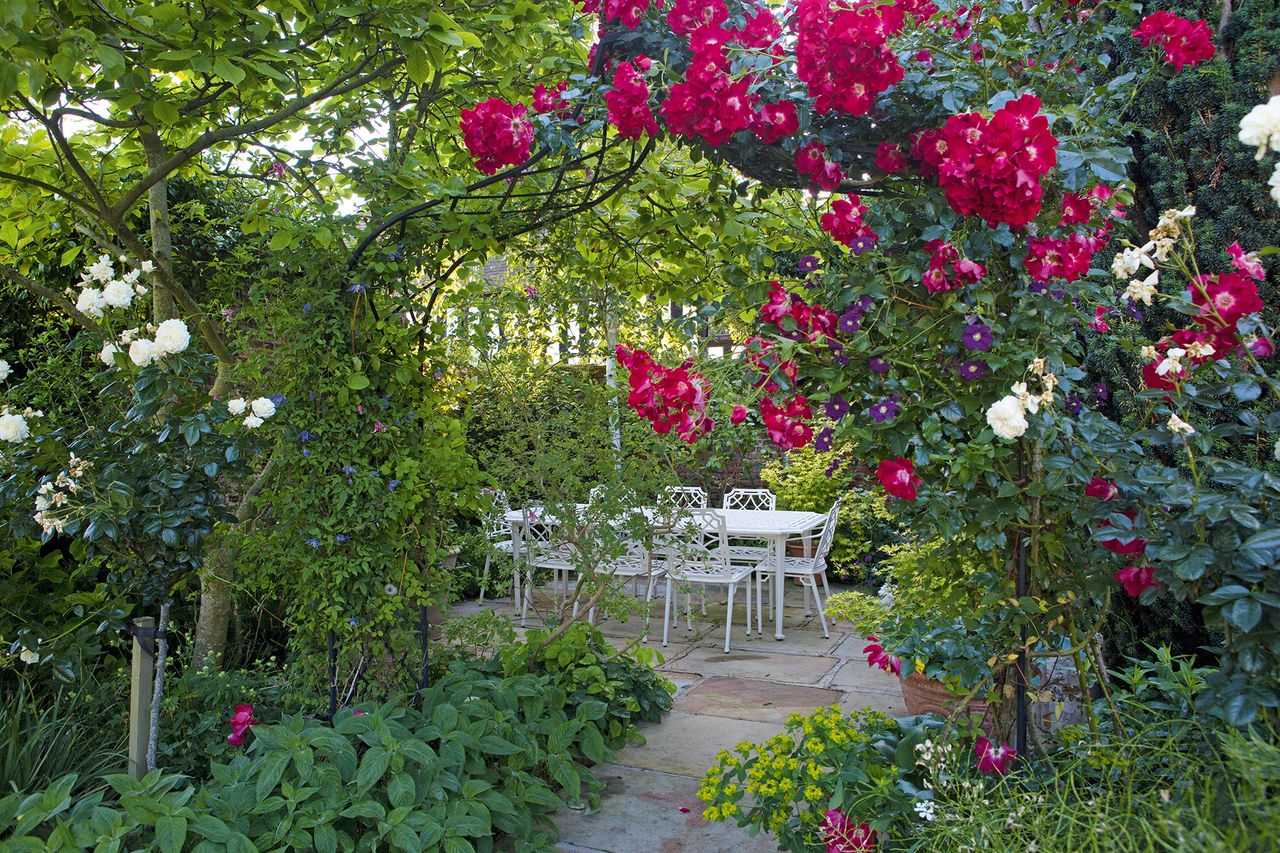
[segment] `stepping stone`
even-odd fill
[[[680,662],[681,670],[709,676],[717,675],[770,680],[795,684],[815,685],[839,662],[838,658],[825,656],[788,654],[762,651],[767,645],[759,651],[732,651],[726,656],[721,647],[695,646]],[[775,650],[786,644],[770,640]]]
[[[675,709],[680,712],[782,724],[793,713],[808,714],[818,707],[839,704],[844,695],[843,691],[783,684],[748,679],[717,676],[709,678],[681,695],[675,703]]]
[[[615,763],[629,767],[659,771],[700,780],[711,765],[715,763],[717,753],[740,742],[763,742],[783,729],[781,725],[719,717],[705,716],[672,711],[665,715],[661,723],[641,723],[638,727],[648,740],[644,746],[629,746],[618,752]],[[652,851],[659,848],[651,846],[645,850]]]
[[[868,707],[894,718],[907,716],[907,710],[900,691],[895,695],[883,693],[851,691],[845,694],[840,703],[841,708],[847,712],[855,709]]]
[[[829,638],[824,638],[815,620],[813,631],[793,628],[785,631],[787,637],[782,641],[776,640],[771,629],[766,624],[764,636],[754,633],[748,637],[742,632],[735,629],[730,642],[731,650],[758,652],[765,651],[772,653],[823,655],[832,653],[833,649],[845,639],[843,634],[832,632]],[[710,633],[698,641],[698,645],[723,648],[722,627],[720,632]]]
[[[777,847],[765,834],[753,838],[733,823],[708,823],[700,816],[706,805],[696,798],[699,780],[667,773],[608,764],[595,767],[594,772],[606,785],[600,811],[588,814],[561,808],[553,817],[560,831],[561,842],[556,849],[562,853],[776,853]]]
[[[847,691],[901,695],[901,685],[899,677],[878,668],[867,667],[864,660],[853,659],[846,662],[834,675],[829,685],[833,688]]]

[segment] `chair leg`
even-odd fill
[[[762,602],[762,588],[765,584],[765,573],[758,571],[755,573],[756,585],[756,604],[757,632],[763,637],[763,624],[762,615],[763,611]]]
[[[668,644],[668,639],[672,590],[670,577],[668,577],[665,587],[664,610],[664,619],[662,645],[665,648]]]
[[[692,631],[693,628],[692,623],[692,619],[691,612],[692,614],[691,602],[693,594],[692,588],[690,588],[686,596],[686,611],[687,631]]]
[[[830,593],[827,575],[826,571],[821,572],[821,577],[823,589],[823,595],[828,598],[830,597]]]
[[[700,585],[701,607],[701,615],[705,618],[707,614],[707,606],[706,585]]]
[[[751,577],[749,574],[746,579],[747,583],[745,598],[746,634],[749,638],[752,633],[752,606],[751,583]]]
[[[810,588],[808,583],[803,584],[803,590],[802,594],[804,603],[804,614],[806,617],[811,615],[811,609],[809,599],[809,592]]]
[[[520,627],[526,627],[527,613],[531,601],[533,580],[533,568],[529,567],[525,573],[522,598]],[[519,568],[516,573],[519,574]]]
[[[828,628],[826,622],[824,609],[821,598],[819,594],[816,579],[811,579],[813,595],[824,635],[824,638],[829,638]]]
[[[726,615],[726,626],[724,651],[727,655],[730,650],[730,643],[732,624],[733,620],[732,618],[734,595],[737,584],[732,582],[728,587],[728,599]]]
[[[481,579],[478,603],[483,606],[490,571],[492,554],[487,552]]]

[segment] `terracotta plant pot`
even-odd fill
[[[805,543],[802,541],[788,541],[786,547],[787,556],[792,557],[802,557],[806,556],[804,547]],[[816,549],[816,541],[809,546]]]
[[[907,678],[901,680],[901,688],[908,715],[912,716],[927,713],[937,713],[948,717],[959,713],[982,716],[981,726],[989,734],[994,725],[994,717],[987,702],[975,699],[962,706],[964,696],[955,694],[941,682],[918,673],[914,673]]]

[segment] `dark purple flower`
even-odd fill
[[[884,374],[888,372],[890,368],[890,363],[885,359],[879,356],[871,356],[868,361],[868,366],[871,371],[878,374]]]
[[[1069,393],[1066,399],[1066,408],[1070,415],[1077,416],[1084,410],[1084,403],[1080,396],[1074,393]]]
[[[286,398],[282,393],[271,394],[269,398],[277,408],[284,406],[286,402]]]
[[[860,254],[872,248],[875,245],[876,239],[868,235],[863,235],[855,239],[850,245],[851,254],[856,255]]]
[[[389,481],[389,488],[392,492],[400,485],[401,481],[398,479],[393,479]]]
[[[963,344],[967,349],[975,351],[984,351],[989,350],[993,342],[993,336],[990,327],[975,319],[965,328],[962,339]]]
[[[1093,402],[1097,405],[1104,403],[1109,399],[1109,390],[1105,383],[1099,382],[1093,386],[1092,391]]]
[[[817,269],[820,263],[820,259],[816,256],[812,255],[805,255],[798,260],[797,267],[798,271],[806,273],[811,272]]]
[[[846,366],[850,363],[848,357],[845,353],[845,348],[843,344],[833,338],[828,337],[827,342],[828,346],[832,353],[834,362],[840,366]]]
[[[838,326],[838,331],[845,334],[853,334],[860,330],[860,324],[863,314],[854,307],[850,307],[840,316]]]
[[[305,543],[309,545],[314,548],[318,549],[321,545],[320,541],[316,538],[310,538],[305,540]]]
[[[988,370],[988,364],[983,360],[977,359],[962,362],[959,367],[959,372],[962,379],[969,382],[973,382],[985,376]]]
[[[814,448],[816,452],[829,452],[832,448],[834,436],[834,430],[830,428],[825,428],[817,434],[814,443]]]
[[[883,423],[893,418],[899,414],[900,408],[896,400],[892,398],[886,398],[868,409],[868,413],[873,420],[877,423]]]
[[[304,448],[302,452],[304,457],[305,458],[309,458],[310,454],[310,453],[309,449]]]
[[[302,309],[303,313],[307,313],[312,310],[312,306],[309,302],[303,304]]]
[[[527,285],[525,289],[526,296],[530,299],[534,299],[538,297],[538,291],[534,285]]]
[[[307,442],[312,438],[311,434],[308,429],[303,429],[297,434],[297,439],[302,442]]]
[[[351,293],[363,293],[366,289],[366,285],[361,282],[357,281],[347,288],[347,291]]]
[[[351,477],[356,473],[356,469],[351,465],[346,465],[343,470],[344,475]]]
[[[348,540],[348,536],[344,534],[336,534],[335,537],[335,541],[339,543],[344,543]]]
[[[838,421],[842,419],[850,410],[850,404],[840,393],[832,395],[824,404],[824,408],[827,415],[830,419]]]
[[[874,301],[870,296],[864,295],[855,300],[853,305],[858,311],[865,314],[874,305]]]

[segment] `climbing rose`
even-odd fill
[[[1266,274],[1265,269],[1259,260],[1256,252],[1245,253],[1238,242],[1234,242],[1226,249],[1236,270],[1258,281],[1264,281]]]
[[[617,20],[622,22],[625,27],[632,30],[636,29],[645,13],[651,4],[660,9],[663,4],[663,0],[628,0],[580,0],[584,13],[600,12],[603,21],[608,22]]]
[[[1129,566],[1115,571],[1115,577],[1122,585],[1129,596],[1136,598],[1140,596],[1145,589],[1152,588],[1158,588],[1162,585],[1154,581],[1155,567],[1147,566],[1141,567]]]
[[[530,146],[534,137],[534,127],[525,117],[529,107],[523,104],[512,104],[497,98],[490,98],[469,109],[463,109],[459,124],[464,134],[464,143],[481,172],[491,175],[503,168],[520,164],[529,158]]]
[[[532,98],[533,108],[539,115],[553,112],[562,113],[569,112],[570,108],[568,102],[562,97],[568,86],[568,81],[560,81],[554,89],[548,90],[546,86],[540,83],[535,86]]]
[[[675,0],[667,16],[667,23],[676,35],[687,35],[702,27],[717,27],[727,20],[729,13],[724,0]]]
[[[1020,398],[1013,395],[1007,395],[989,407],[986,414],[987,422],[997,436],[1009,440],[1017,439],[1026,432],[1028,425],[1025,415],[1025,408]]]
[[[914,463],[908,459],[899,457],[880,461],[877,467],[876,476],[889,495],[910,501],[916,500],[917,495],[916,488],[922,481],[920,477],[914,473]]]
[[[245,734],[258,722],[253,716],[253,707],[249,704],[238,704],[230,720],[231,733],[226,738],[227,743],[233,746],[242,746],[245,741]]]
[[[735,425],[743,423],[747,417],[747,411],[745,407],[740,405],[733,406],[730,418],[730,422]]]
[[[945,292],[980,281],[986,274],[985,266],[960,256],[958,251],[946,241],[936,239],[925,242],[925,249],[931,253],[927,270],[922,275],[922,282],[930,293]]]
[[[795,104],[788,101],[762,104],[754,116],[751,125],[751,130],[763,144],[771,144],[796,132],[799,127],[798,112]]]
[[[1141,41],[1144,47],[1156,44],[1163,48],[1166,59],[1178,72],[1186,65],[1194,66],[1213,57],[1215,50],[1212,40],[1213,32],[1203,20],[1191,21],[1162,10],[1145,17],[1131,35]]]
[[[904,72],[887,40],[903,30],[904,10],[893,4],[858,3],[833,7],[829,0],[798,0],[794,19],[796,32],[796,73],[814,100],[814,112],[824,115],[834,110],[853,116],[861,116],[869,112],[880,94],[902,79]]]
[[[1247,277],[1238,273],[1224,273],[1219,275],[1199,276],[1187,288],[1191,293],[1193,303],[1201,308],[1197,321],[1213,329],[1233,328],[1244,316],[1262,311],[1264,305],[1258,294],[1257,285]]]
[[[177,354],[186,350],[190,342],[190,335],[187,327],[181,319],[168,319],[159,324],[155,332],[154,341],[156,354]]]
[[[828,853],[869,853],[876,849],[877,833],[866,823],[855,824],[839,809],[826,810],[824,819],[819,828]]]
[[[851,194],[845,199],[836,199],[831,202],[831,211],[821,215],[821,227],[838,242],[851,247],[860,238],[868,239],[873,243],[878,239],[878,235],[862,222],[862,217],[868,209],[861,202],[858,194]]]
[[[1118,493],[1118,489],[1114,483],[1101,477],[1094,477],[1086,486],[1084,490],[1085,495],[1089,497],[1099,499],[1105,501],[1113,499]]]
[[[778,361],[776,356],[771,353],[773,346],[771,341],[757,337],[750,337],[744,343],[747,363],[760,374],[754,383],[754,387],[762,387],[766,393],[771,394],[781,391],[781,385],[773,378],[780,373],[793,387],[798,377],[798,369],[795,360]]]
[[[1134,535],[1129,542],[1123,542],[1118,539],[1101,540],[1099,545],[1106,550],[1119,556],[1128,556],[1143,553],[1149,544],[1147,540]],[[1128,509],[1120,513],[1131,520],[1136,519],[1136,512],[1132,509]],[[1104,520],[1100,525],[1105,528],[1113,526],[1109,520]]]
[[[641,75],[631,63],[621,61],[615,70],[612,89],[604,95],[608,110],[608,121],[617,128],[619,136],[625,139],[639,139],[644,132],[652,137],[659,133],[659,128],[648,103],[649,89]]]
[[[660,108],[665,122],[672,132],[688,138],[700,138],[712,147],[723,145],[738,131],[752,127],[757,118],[755,106],[758,98],[749,91],[750,81],[745,77],[737,79],[731,78],[722,45],[712,42],[701,42],[683,81],[672,86],[668,96]]]
[[[1092,207],[1089,197],[1068,192],[1064,194],[1062,204],[1063,214],[1060,225],[1083,224],[1088,222],[1092,214]]]
[[[1029,242],[1029,250],[1024,262],[1026,270],[1036,282],[1046,283],[1053,279],[1063,279],[1069,283],[1087,275],[1093,255],[1105,245],[1106,241],[1100,238],[1078,234],[1073,234],[1068,237],[1060,239],[1041,237],[1032,238]]]
[[[797,150],[794,160],[797,171],[803,176],[807,177],[811,183],[823,190],[830,191],[837,189],[846,176],[838,163],[827,158],[825,145],[819,141],[813,140],[803,145]]]
[[[809,443],[813,435],[812,427],[806,422],[814,416],[805,396],[796,395],[779,408],[770,397],[761,398],[759,410],[764,424],[771,440],[784,451],[804,447]]]
[[[902,171],[907,165],[907,159],[898,145],[887,142],[882,142],[878,145],[874,160],[876,166],[888,174],[892,174]]]
[[[1004,776],[1008,771],[1008,765],[1017,755],[1017,751],[1004,742],[997,746],[986,737],[981,737],[976,740],[974,751],[978,758],[978,769],[982,772],[988,774],[994,773]]]
[[[643,350],[632,351],[619,344],[614,355],[618,363],[629,371],[629,387],[628,404],[660,434],[667,434],[674,430],[684,442],[691,444],[714,428],[714,422],[704,414],[708,405],[709,385],[699,373],[691,370],[688,363],[672,369],[658,364]]]

